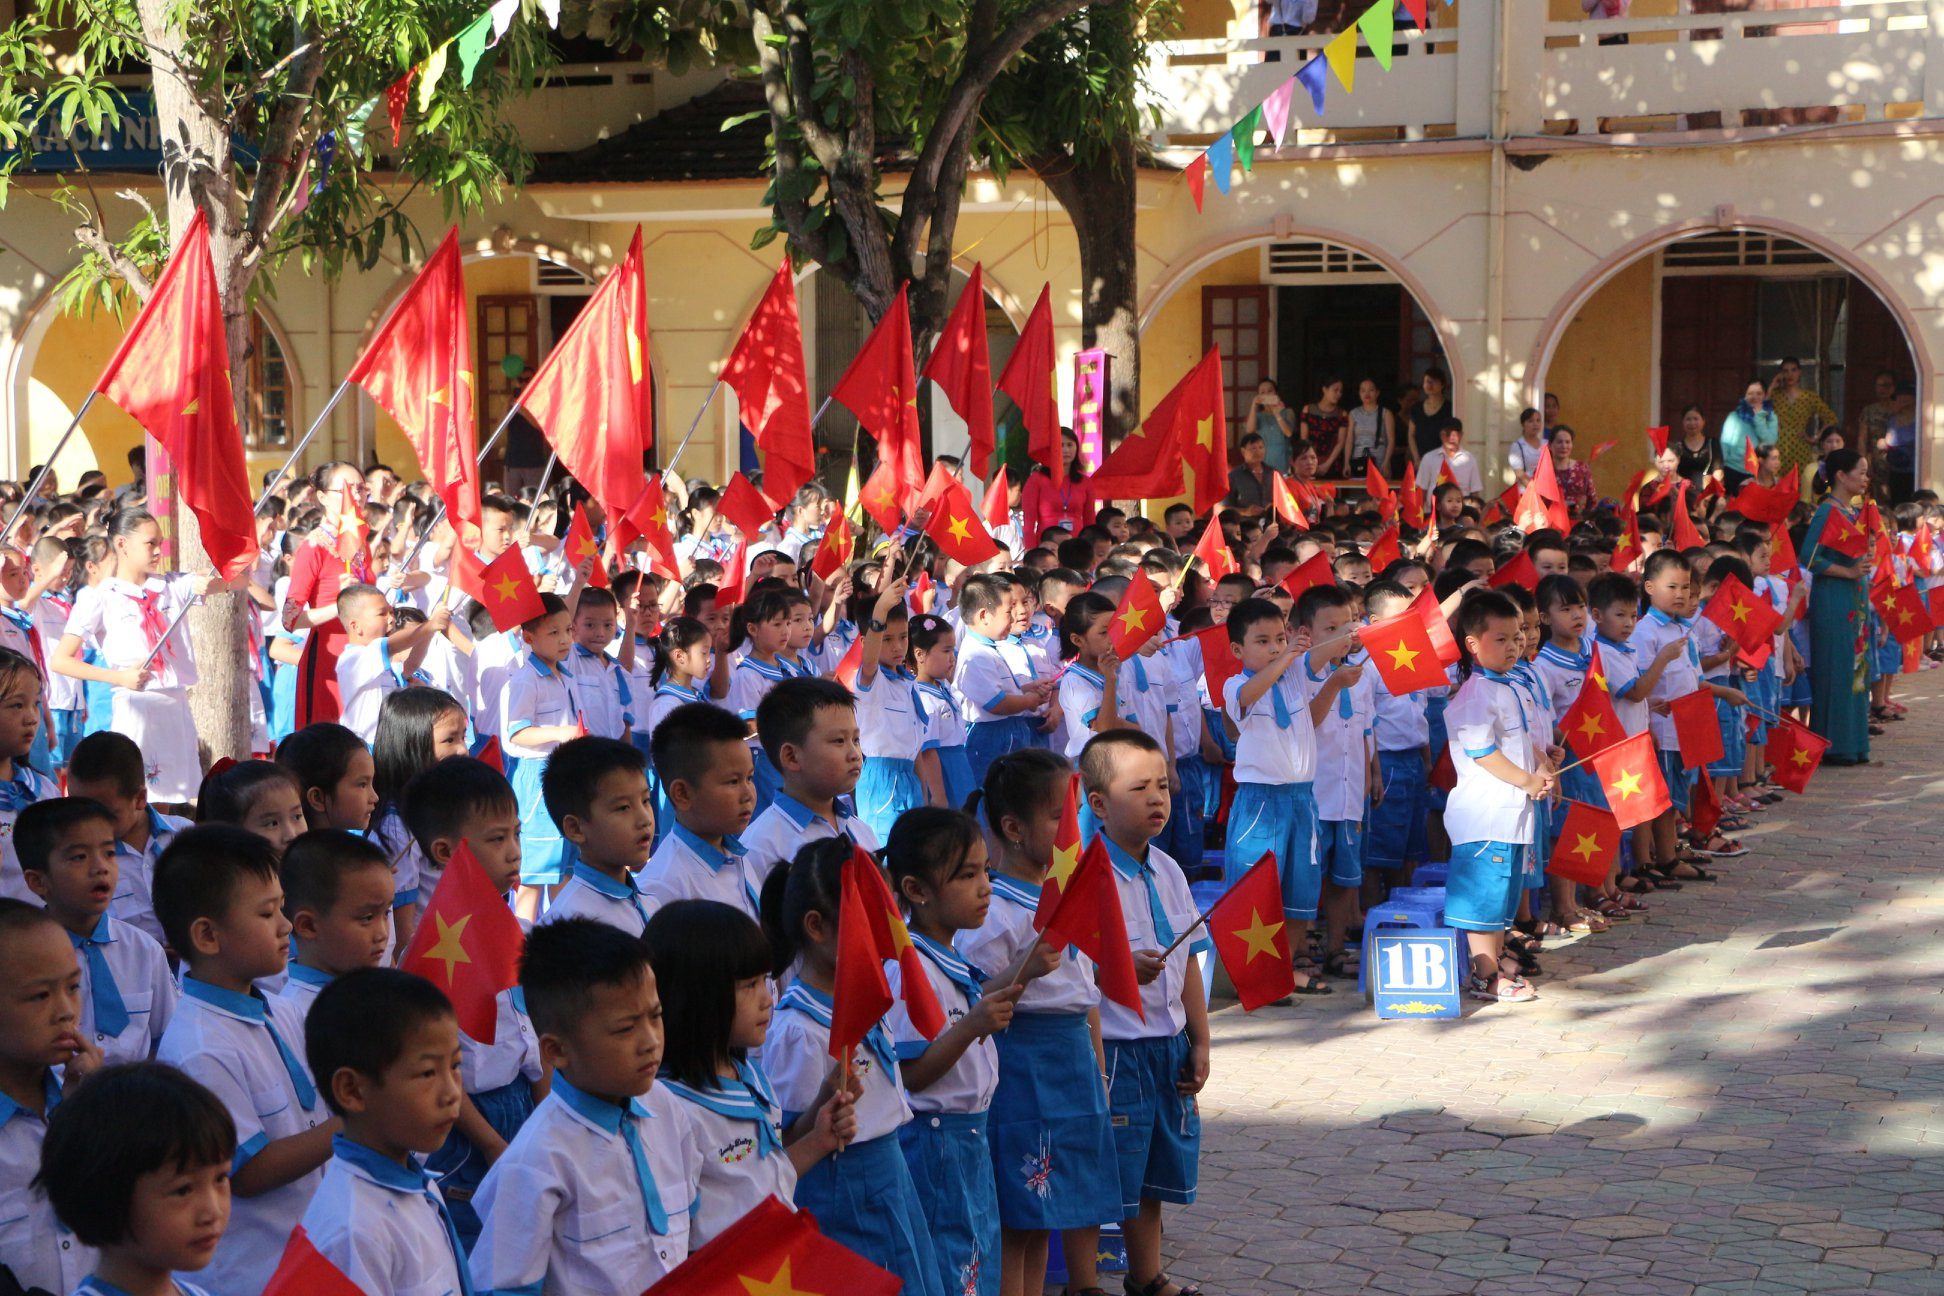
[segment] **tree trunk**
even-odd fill
[[[1125,136],[1084,162],[1064,152],[1028,159],[1072,220],[1079,248],[1082,285],[1082,346],[1104,348],[1113,358],[1108,435],[1112,444],[1139,424],[1141,416],[1138,317],[1138,273],[1135,236],[1136,188],[1135,141]]]

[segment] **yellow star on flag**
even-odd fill
[[[1729,608],[1735,622],[1744,622],[1748,619],[1751,609],[1745,602],[1737,601]]]
[[[1896,611],[1896,618],[1899,625],[1906,625],[1912,618],[1912,614],[1907,607],[1899,605]]]
[[[1801,748],[1797,748],[1791,752],[1791,761],[1798,766],[1807,766],[1811,760],[1810,752]]]
[[[1285,926],[1285,922],[1265,923],[1258,909],[1251,908],[1249,927],[1235,929],[1233,934],[1245,942],[1247,950],[1245,966],[1259,954],[1275,958],[1280,956],[1273,939]]]
[[[1119,619],[1124,629],[1130,631],[1142,631],[1146,629],[1145,620],[1147,613],[1145,608],[1130,608],[1120,615]]]
[[[747,1275],[737,1275],[748,1296],[821,1296],[807,1289],[800,1289],[794,1286],[792,1275],[792,1259],[786,1256],[775,1274],[766,1281]]]
[[[1080,847],[1077,841],[1071,845],[1063,847],[1055,846],[1048,881],[1063,889],[1067,881],[1077,869],[1080,855]]]
[[[641,338],[631,329],[627,339],[627,350],[631,381],[638,384],[643,374]]]
[[[1600,844],[1596,835],[1576,834],[1576,841],[1571,853],[1585,861],[1590,861],[1599,851]]]
[[[441,914],[433,914],[438,932],[438,940],[426,953],[427,962],[435,961],[444,963],[448,988],[453,984],[455,967],[459,964],[470,964],[472,960],[463,943],[463,934],[471,919],[471,914],[462,915],[456,922],[450,922]]]
[[[1589,740],[1603,735],[1604,731],[1603,720],[1598,716],[1590,713],[1584,716],[1578,727],[1581,734],[1585,739]]]
[[[197,397],[191,399],[181,412],[181,417],[188,417],[199,413],[200,407],[200,399]]]
[[[1396,668],[1403,670],[1414,669],[1416,660],[1421,652],[1399,643],[1387,652]]]
[[[494,584],[491,588],[496,592],[498,602],[511,601],[519,591],[519,583],[509,575],[502,577],[500,581]]]
[[[1595,672],[1590,677],[1597,688],[1604,692],[1611,692],[1606,677],[1603,672]]]
[[[1212,449],[1213,427],[1213,418],[1199,420],[1196,439],[1197,445],[1204,449]]]
[[[598,556],[598,550],[589,538],[582,538],[576,549],[577,562],[584,562]]]
[[[878,509],[890,509],[896,505],[896,499],[890,490],[881,488],[880,493],[873,497],[873,501]]]
[[[1626,769],[1609,787],[1623,799],[1643,794],[1642,780],[1638,772]]]
[[[947,532],[956,540],[962,542],[969,542],[969,525],[966,519],[954,516],[947,525]]]

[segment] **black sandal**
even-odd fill
[[[1145,1285],[1137,1288],[1131,1278],[1123,1279],[1123,1285],[1126,1296],[1160,1296],[1173,1281],[1166,1273],[1162,1273]],[[1201,1289],[1193,1284],[1176,1284],[1176,1296],[1203,1296]]]
[[[1294,994],[1307,996],[1320,995],[1328,995],[1334,993],[1333,989],[1316,971],[1297,969],[1306,973],[1307,980],[1299,982],[1294,989]]]
[[[1360,955],[1346,950],[1329,955],[1324,962],[1323,971],[1326,976],[1342,978],[1356,978],[1360,972]]]

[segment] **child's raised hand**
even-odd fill
[[[64,1093],[70,1093],[75,1086],[101,1067],[104,1061],[102,1051],[77,1028],[68,1038],[74,1046],[73,1054],[65,1064],[62,1085]]]
[[[1142,985],[1150,984],[1160,976],[1165,967],[1165,960],[1160,949],[1135,950],[1132,956],[1138,982]]]
[[[966,1019],[977,1038],[983,1039],[1006,1029],[1010,1024],[1018,1001],[1025,989],[1024,984],[1011,984],[984,995],[968,1014]]]
[[[874,615],[877,620],[885,621],[889,612],[904,602],[908,590],[907,582],[902,579],[895,579],[883,588],[874,606]]]
[[[1366,668],[1361,664],[1351,664],[1346,662],[1338,666],[1334,674],[1341,678],[1343,687],[1347,689],[1359,683]]]
[[[428,617],[427,622],[433,634],[442,634],[450,627],[452,618],[450,609],[441,603]]]
[[[1110,648],[1098,656],[1099,672],[1104,679],[1116,673],[1120,664],[1120,660],[1114,649]]]
[[[1656,658],[1657,664],[1665,665],[1685,654],[1687,647],[1687,640],[1682,638],[1672,640],[1663,646]]]

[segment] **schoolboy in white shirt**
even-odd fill
[[[158,812],[148,801],[143,754],[131,737],[106,729],[86,736],[74,745],[70,758],[67,786],[70,796],[90,798],[107,807],[115,822],[117,874],[116,891],[107,912],[150,936],[159,946],[165,943],[164,933],[155,915],[151,891],[154,863],[177,833],[191,824],[190,820]]]
[[[634,723],[633,708],[635,692],[627,673],[606,651],[615,638],[619,609],[614,596],[609,590],[588,585],[577,596],[572,627],[574,643],[564,664],[582,722],[589,735],[626,740]]]
[[[1355,976],[1346,954],[1345,933],[1361,924],[1364,830],[1373,775],[1374,685],[1361,663],[1346,664],[1353,647],[1354,600],[1346,589],[1331,584],[1306,590],[1296,607],[1296,618],[1316,646],[1304,655],[1303,668],[1307,690],[1319,691],[1327,681],[1344,672],[1356,673],[1315,720],[1317,763],[1313,788],[1318,814],[1318,863],[1323,883],[1322,910],[1326,925],[1324,952],[1327,975]]]
[[[760,921],[758,898],[763,877],[750,865],[748,849],[739,837],[749,827],[756,800],[752,757],[744,739],[746,725],[733,713],[708,703],[688,703],[668,713],[656,730],[653,745],[654,765],[674,813],[675,825],[655,850],[639,879],[640,890],[658,907],[683,899],[714,900],[731,906]]]
[[[803,844],[822,838],[843,836],[872,853],[881,847],[877,837],[848,800],[862,773],[863,755],[853,696],[837,682],[818,678],[796,678],[779,683],[761,702],[756,717],[760,742],[781,773],[782,787],[773,804],[756,817],[742,838],[751,873],[765,879],[778,864],[792,859]]]
[[[446,607],[435,608],[425,620],[388,632],[392,611],[382,592],[372,585],[353,584],[338,592],[337,607],[347,637],[336,666],[341,704],[341,722],[369,745],[375,739],[379,714],[385,695],[400,688],[418,667],[433,637],[444,632],[452,619]]]
[[[635,877],[652,852],[655,823],[652,793],[646,776],[646,757],[629,742],[589,736],[562,743],[547,760],[541,783],[547,811],[572,849],[570,876],[538,923],[545,924],[573,917],[591,917],[639,938],[655,905],[637,889]]]

